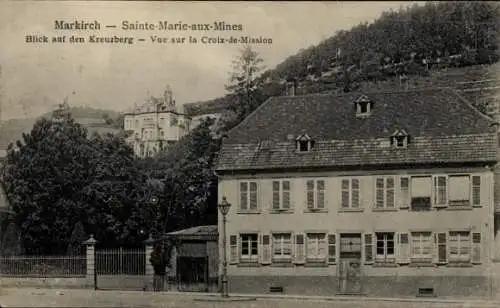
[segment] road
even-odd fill
[[[184,294],[182,295],[174,294],[135,292],[101,291],[75,290],[27,289],[1,289],[0,294],[0,306],[5,307],[124,307],[151,308],[223,308],[227,307],[236,308],[380,308],[398,308],[402,307],[415,308],[488,308],[499,307],[498,303],[479,301],[469,301],[461,303],[426,302],[388,301],[370,301],[354,299],[350,300],[307,300],[266,298],[243,301],[218,302],[208,301],[209,297],[204,296]]]

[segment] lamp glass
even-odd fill
[[[231,204],[227,202],[227,201],[224,197],[222,201],[219,205],[219,209],[222,214],[223,215],[227,215],[231,206]]]

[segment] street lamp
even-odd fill
[[[227,297],[229,296],[228,291],[228,287],[227,266],[227,253],[226,249],[227,244],[226,235],[226,231],[227,215],[231,206],[231,204],[227,202],[226,197],[222,197],[222,201],[218,206],[218,207],[223,217],[223,272],[222,283],[221,296],[223,297]]]

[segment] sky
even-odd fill
[[[124,111],[133,107],[135,103],[143,103],[148,94],[156,96],[162,95],[166,85],[170,84],[177,104],[213,99],[226,93],[224,86],[228,80],[232,60],[237,56],[242,44],[204,44],[199,41],[203,37],[222,38],[247,36],[271,38],[273,44],[257,44],[252,46],[263,58],[267,68],[272,68],[301,49],[317,44],[342,29],[348,29],[362,22],[372,22],[384,11],[397,8],[409,2],[345,2],[341,1],[323,2],[170,2],[94,1],[11,1],[0,1],[0,61],[1,71],[0,80],[1,120],[37,116],[52,109],[66,97],[69,105]],[[171,23],[210,24],[219,21],[242,26],[242,31],[207,31],[123,30],[121,26],[123,21],[158,24],[158,20]],[[101,25],[101,30],[55,30],[55,20],[97,22]],[[153,43],[150,36],[167,37],[198,37],[198,44]],[[92,35],[103,37],[134,37],[134,44],[90,43],[88,37]],[[26,35],[46,35],[50,43],[26,43]],[[84,37],[86,43],[69,43],[70,36]],[[51,43],[52,37],[66,37],[65,42]],[[117,25],[108,29],[106,25]],[[146,39],[139,43],[138,38]]]

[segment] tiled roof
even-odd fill
[[[422,89],[398,92],[383,92],[363,93],[375,103],[370,117],[360,118],[355,115],[354,102],[362,93],[351,93],[340,95],[317,94],[303,96],[271,98],[240,124],[229,132],[219,155],[218,170],[241,170],[274,168],[351,166],[389,164],[408,164],[456,162],[476,162],[497,161],[497,136],[493,120],[479,112],[453,90],[445,89]],[[398,129],[403,129],[411,136],[410,143],[406,149],[392,149],[388,143],[390,136]],[[305,153],[296,153],[295,148],[295,138],[302,134],[307,134],[315,141],[312,151]]]
[[[218,225],[208,225],[206,226],[199,226],[181,230],[167,233],[167,237],[171,237],[183,240],[217,240],[218,236]]]

